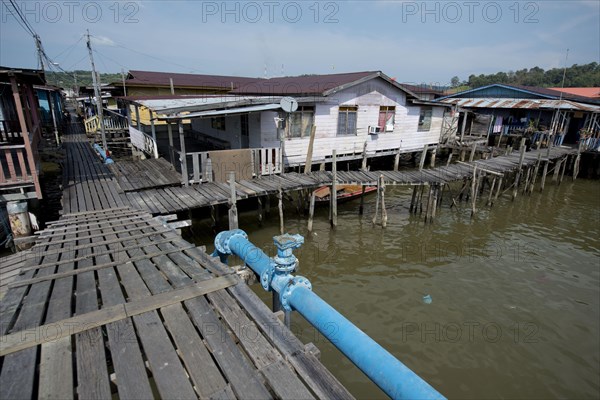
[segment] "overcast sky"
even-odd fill
[[[65,70],[90,69],[83,35],[88,28],[93,38],[97,70],[104,73],[132,69],[260,77],[271,76],[379,70],[403,82],[447,84],[455,74],[464,80],[471,74],[491,73],[539,66],[545,69],[564,66],[568,48],[567,65],[600,62],[600,1],[553,0],[535,1],[295,1],[224,2],[220,1],[14,1],[41,38],[47,54]],[[34,40],[19,23],[9,0],[0,0],[0,65],[35,68],[37,64]]]

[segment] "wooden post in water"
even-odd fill
[[[580,141],[576,157],[574,162],[573,171],[573,181],[575,181],[576,180],[579,173],[580,163],[581,153],[582,143],[584,142]]]
[[[527,170],[525,182],[523,190],[523,194],[526,194],[529,186],[529,184],[531,173],[531,167],[528,167]]]
[[[470,152],[469,162],[473,162],[474,160],[475,155],[477,146],[477,144],[475,141],[472,146],[471,153]]]
[[[379,211],[379,205],[381,197],[381,191],[380,180],[378,180],[377,187],[377,195],[375,212],[374,216],[372,220],[373,225],[375,225]]]
[[[409,213],[413,213],[413,209],[414,210],[416,214],[416,202],[417,194],[419,186],[418,185],[414,185],[413,190],[411,201],[409,209]]]
[[[544,165],[541,182],[540,191],[543,191],[545,186],[545,182],[548,170],[549,162],[549,160],[546,160],[544,164]]]
[[[309,210],[308,227],[307,227],[309,232],[312,232],[313,228],[314,209],[315,205],[315,195],[314,191],[311,192]]]
[[[438,199],[439,185],[437,184],[433,184],[432,187],[433,192],[431,208],[429,223],[433,223],[434,220],[436,216],[436,214]]]
[[[262,226],[263,224],[264,217],[263,204],[262,196],[257,196],[258,208],[257,214],[259,226]]]
[[[499,179],[496,193],[494,197],[494,202],[498,199],[501,193],[503,181],[503,177],[502,175]],[[493,203],[492,204],[493,206]]]
[[[418,199],[419,210],[419,214],[421,215],[423,211],[423,195],[425,187],[425,186],[426,185],[422,184]],[[416,211],[415,212],[416,214]]]
[[[360,202],[359,211],[359,215],[363,215],[364,209],[364,196],[366,188],[366,186],[365,185],[361,185],[361,191]]]
[[[539,167],[541,163],[541,151],[540,153],[539,151],[538,156],[534,169],[533,174],[529,188],[529,193],[532,193],[534,189],[535,182],[536,182],[539,170]]]
[[[558,184],[562,183],[564,176],[565,172],[568,162],[569,155],[568,154],[565,158],[563,163],[562,164],[562,169]]]
[[[520,152],[519,165],[518,170],[515,176],[514,188],[513,189],[512,200],[514,201],[516,198],[518,193],[518,189],[522,173],[522,168],[524,160],[526,148],[525,144],[526,140],[525,138],[522,138],[520,144]]]
[[[471,217],[475,216],[476,211],[476,207],[477,185],[477,166],[473,166],[473,175],[471,185],[471,192],[472,210]]]
[[[332,183],[330,193],[330,223],[332,227],[337,227],[337,160],[336,151],[334,148],[332,151]]]
[[[169,160],[173,166],[174,164],[175,166],[174,155],[174,144],[173,137],[172,126],[170,122],[167,122],[167,126],[169,143]]]
[[[449,154],[447,161],[446,166],[448,166],[452,163],[451,162],[453,155],[452,150]]]
[[[557,161],[556,162],[553,174],[552,182],[557,183],[558,181],[560,170],[561,169],[563,160],[561,159]]]
[[[280,223],[280,234],[283,235],[285,231],[284,221],[283,204],[283,193],[281,187],[278,190],[278,204]]]
[[[494,175],[490,189],[488,198],[486,206],[487,205],[489,208],[492,204],[492,199],[494,192],[496,182],[496,178]]]
[[[380,175],[379,181],[379,185],[381,189],[381,199],[382,221],[382,227],[386,229],[387,223],[387,218],[388,220],[385,204],[385,185],[384,176]]]
[[[238,229],[238,215],[236,203],[236,191],[235,172],[230,170],[229,175],[230,192],[229,211],[229,230]]]

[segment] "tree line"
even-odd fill
[[[453,77],[451,80],[452,87],[467,86],[471,88],[475,88],[497,83],[501,84],[531,86],[544,87],[561,87],[563,84],[563,73],[564,75],[564,87],[600,87],[600,65],[594,61],[590,63],[581,65],[575,64],[570,67],[565,68],[554,68],[546,70],[536,66],[530,69],[525,68],[517,71],[500,72],[493,74],[470,75],[467,80],[463,81],[457,76]]]
[[[69,72],[64,72],[46,71],[46,80],[48,84],[60,87],[66,89],[72,89],[76,86],[92,86],[92,73],[88,70],[76,70]],[[100,80],[102,84],[105,84],[115,82],[120,82],[123,76],[119,73],[100,73]]]

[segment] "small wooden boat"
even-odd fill
[[[337,200],[339,204],[339,202],[348,201],[353,199],[360,198],[362,191],[362,185],[357,185],[341,184],[336,186],[337,196]],[[326,202],[330,201],[331,190],[331,186],[322,186],[314,191],[315,197],[315,202],[320,203]],[[377,187],[373,186],[366,186],[364,193],[366,194],[371,193],[377,190]]]

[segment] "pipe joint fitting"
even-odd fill
[[[236,236],[241,236],[246,239],[248,239],[247,234],[243,230],[239,229],[232,230],[219,232],[215,238],[215,248],[217,252],[223,255],[231,255],[232,252],[229,246],[229,243],[232,238]]]
[[[280,301],[283,308],[287,311],[292,311],[292,308],[289,302],[289,300],[295,290],[301,287],[303,287],[311,291],[312,291],[312,286],[309,280],[302,276],[295,276],[289,280],[287,284],[284,288],[280,293]]]

